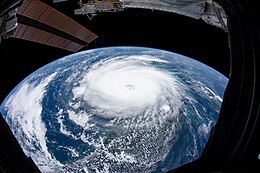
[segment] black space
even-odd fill
[[[88,47],[81,50],[100,47],[113,46],[141,46],[161,49],[170,51],[184,55],[198,60],[212,67],[228,77],[230,67],[230,52],[228,44],[228,34],[222,30],[213,26],[208,25],[203,21],[190,18],[172,13],[140,9],[127,9],[123,12],[113,13],[100,13],[91,20],[88,19],[87,16],[77,16],[73,15],[73,9],[68,2],[51,5],[83,25],[99,36],[94,42],[90,43]],[[27,41],[11,38],[3,41],[0,45],[1,69],[0,74],[0,104],[16,85],[27,76],[39,68],[48,63],[71,53],[60,49]]]

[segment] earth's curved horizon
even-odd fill
[[[1,105],[0,110],[26,155],[31,157],[42,172],[159,172],[165,172],[199,158],[207,142],[211,129],[216,123],[228,79],[217,71],[202,63],[182,55],[162,50],[150,48],[124,46],[126,47],[112,47],[100,48],[79,52],[54,61],[37,70],[20,82],[8,95]]]

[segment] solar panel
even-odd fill
[[[22,24],[19,24],[13,36],[13,37],[26,40],[35,42],[51,46],[63,49],[70,51],[75,52],[79,50],[85,46],[86,45],[81,45],[64,38],[50,33],[33,27]]]
[[[19,7],[17,12],[19,25],[14,34],[13,37],[41,43],[42,44],[50,45],[56,47],[67,50],[75,52],[87,45],[98,37],[98,36],[83,26],[51,7],[38,0],[24,0],[22,5]]]

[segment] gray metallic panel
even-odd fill
[[[197,0],[193,1],[181,0],[176,1],[164,0],[124,0],[126,9],[127,8],[142,8],[146,9],[159,10],[163,11],[172,12],[183,15],[191,17],[196,19],[200,19],[204,11],[204,4],[205,0]]]

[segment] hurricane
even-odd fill
[[[167,71],[151,66],[148,62],[153,62],[168,63],[165,61],[161,61],[151,56],[130,56],[128,57],[117,57],[106,61],[102,61],[94,64],[86,74],[82,81],[80,81],[80,86],[73,89],[73,92],[76,97],[80,97],[95,109],[106,111],[108,116],[118,116],[127,115],[129,116],[146,112],[161,113],[159,112],[177,111],[180,106],[181,102],[180,94],[181,90],[181,84],[175,78],[173,74],[166,73]]]
[[[0,110],[26,155],[32,158],[42,172],[53,173],[71,172],[76,173],[91,173],[104,172],[121,173],[125,172],[160,173],[176,168],[199,158],[208,140],[211,129],[216,123],[227,81],[225,77],[213,69],[199,62],[185,56],[163,50],[139,47],[110,47],[84,51],[64,57],[42,67],[27,77],[14,88],[1,105]]]

